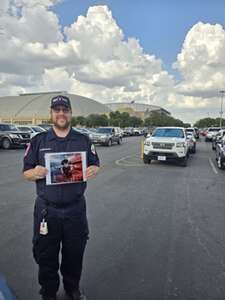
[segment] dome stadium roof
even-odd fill
[[[170,112],[169,112],[165,109],[159,106],[146,104],[142,103],[138,103],[131,101],[133,102],[124,102],[112,103],[108,103],[107,105],[111,110],[115,111],[119,109],[127,108],[131,108],[133,111],[138,112],[144,112],[148,111],[150,112],[157,111],[161,111],[168,115],[170,115]]]
[[[49,118],[49,112],[50,102],[51,98],[57,95],[65,95],[69,97],[71,101],[73,116],[87,116],[90,114],[100,114],[107,113],[111,111],[107,106],[92,99],[73,94],[69,94],[65,92],[51,92],[47,93],[40,93],[26,94],[22,94],[18,96],[12,96],[0,97],[0,117],[7,117],[26,118],[31,117],[38,116],[42,118]]]

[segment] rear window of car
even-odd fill
[[[222,130],[219,128],[210,128],[209,127],[208,132],[213,132]]]
[[[98,128],[97,132],[100,133],[109,133],[109,135],[112,131],[112,128]]]
[[[22,127],[18,126],[18,129],[21,131],[27,132],[31,132],[31,129],[28,127]]]
[[[187,131],[185,132],[194,132],[194,129],[190,128],[185,130]]]
[[[1,124],[0,126],[0,130],[5,131],[18,131],[17,127],[13,125],[9,124]]]

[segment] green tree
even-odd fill
[[[206,117],[208,118],[203,118],[197,121],[194,125],[195,127],[204,128],[214,126],[220,126],[220,118],[212,118]],[[225,119],[222,119],[222,126],[225,126]]]
[[[86,119],[86,126],[89,127],[106,126],[107,126],[109,121],[107,115],[103,114],[104,115],[93,114],[89,115]]]
[[[184,127],[185,124],[180,120],[172,117],[171,116],[163,115],[157,112],[153,112],[150,117],[146,118],[144,124],[148,127],[165,126],[175,126]]]

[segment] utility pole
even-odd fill
[[[220,128],[222,128],[222,123],[223,109],[223,98],[225,91],[225,90],[220,90],[219,92],[221,95],[221,103],[220,118]]]

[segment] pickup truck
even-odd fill
[[[190,146],[184,128],[180,127],[157,127],[153,132],[151,136],[146,138],[144,142],[144,149],[143,160],[145,164],[150,164],[152,160],[164,161],[168,161],[170,160],[179,162],[182,166],[186,167],[189,155],[190,150]]]

